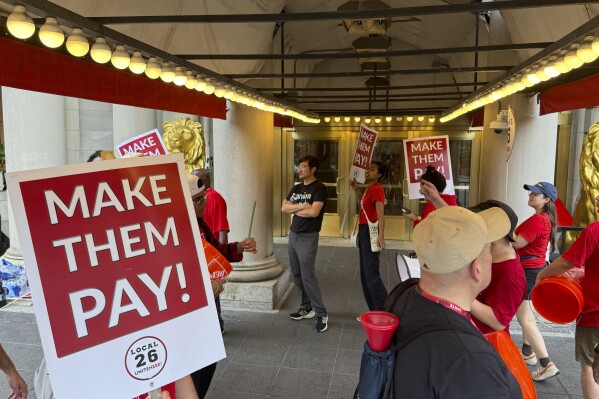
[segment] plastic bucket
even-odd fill
[[[496,331],[492,333],[485,334],[485,336],[495,348],[502,358],[508,368],[517,380],[521,388],[523,396],[523,399],[536,399],[537,397],[535,388],[529,370],[524,361],[520,352],[511,339],[504,331]]]
[[[584,269],[573,269],[561,276],[551,277],[541,280],[533,290],[531,296],[532,303],[539,314],[546,319],[554,323],[561,324],[569,323],[577,319],[583,309],[584,303],[584,299],[581,284],[584,274]]]
[[[394,333],[398,326],[399,326],[400,320],[396,315],[382,311],[371,311],[363,313],[360,317],[360,321],[364,329],[367,336],[368,342],[372,350],[379,352],[385,351],[389,346]]]

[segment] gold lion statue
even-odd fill
[[[584,139],[579,164],[581,184],[582,182],[580,197],[576,207],[572,225],[577,226],[584,227],[597,220],[599,216],[595,206],[595,198],[599,193],[599,122],[590,127],[589,131]],[[580,232],[568,232],[566,242],[568,247],[573,243],[578,236]]]
[[[191,173],[194,169],[202,169],[205,165],[205,141],[201,124],[189,118],[180,118],[170,122],[166,120],[163,124],[163,140],[169,153],[173,154],[182,153],[184,157],[184,161],[187,173]]]

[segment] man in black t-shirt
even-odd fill
[[[328,327],[328,314],[323,302],[319,284],[315,274],[315,259],[318,247],[319,233],[321,229],[327,198],[326,187],[315,177],[319,166],[319,158],[312,156],[305,156],[299,160],[298,170],[299,178],[302,182],[293,187],[282,203],[281,212],[293,214],[288,246],[291,269],[295,284],[300,291],[301,301],[299,309],[290,315],[291,319],[298,320],[317,317],[315,328],[317,332],[325,332]]]
[[[491,208],[476,214],[462,207],[442,207],[432,213],[414,229],[414,245],[421,267],[421,281],[413,280],[404,281],[392,291],[385,308],[400,317],[400,324],[393,339],[393,345],[403,342],[409,342],[396,353],[393,382],[394,398],[478,399],[483,398],[522,398],[522,392],[517,381],[493,347],[474,325],[470,314],[472,303],[480,291],[487,287],[490,281],[492,260],[490,252],[490,243],[504,237],[510,229],[510,223],[506,213],[499,208]]]

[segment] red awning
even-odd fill
[[[294,119],[290,116],[281,115],[274,112],[273,117],[273,123],[274,127],[288,128],[292,128],[293,127],[293,123],[292,119]]]
[[[599,106],[599,73],[591,76],[569,83],[554,87],[541,92],[540,97],[540,115],[571,110],[580,109]]]
[[[15,88],[117,104],[169,111],[222,119],[226,119],[226,100],[171,84],[167,84],[159,80],[154,80],[125,71],[83,60],[74,57],[6,38],[0,38],[0,54],[2,54],[2,63],[0,67],[0,85]]]

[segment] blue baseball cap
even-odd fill
[[[546,182],[540,182],[533,185],[524,184],[524,189],[532,192],[536,194],[542,194],[550,199],[551,201],[555,201],[557,198],[557,192],[556,188],[553,184]]]

